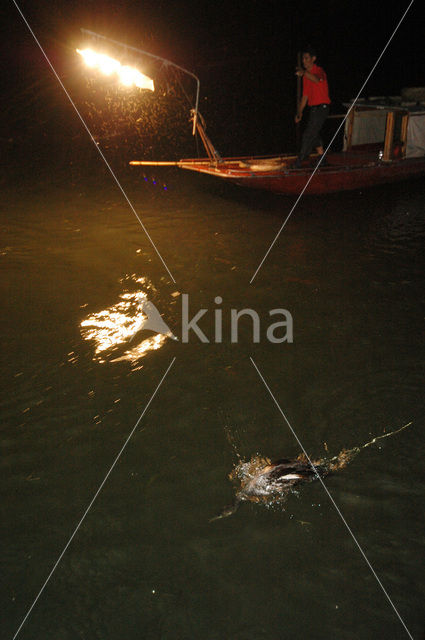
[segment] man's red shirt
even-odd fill
[[[307,77],[303,75],[303,96],[308,97],[307,105],[312,106],[323,104],[330,104],[328,85],[326,73],[322,68],[314,64],[310,72],[318,77],[319,77],[319,82],[313,82]]]

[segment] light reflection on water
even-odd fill
[[[95,345],[95,354],[93,360],[100,363],[126,361],[134,362],[143,357],[149,352],[160,349],[166,341],[172,334],[166,334],[158,333],[126,349],[122,355],[112,359],[120,345],[130,345],[134,337],[143,329],[152,330],[148,323],[149,318],[146,312],[146,305],[150,303],[145,289],[152,288],[145,277],[136,277],[132,275],[122,281],[133,283],[141,288],[131,292],[127,291],[119,295],[121,301],[101,311],[91,314],[80,324],[82,337],[86,340],[92,340]]]

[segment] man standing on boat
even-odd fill
[[[295,117],[295,122],[299,123],[302,118],[304,109],[307,104],[310,108],[309,119],[302,137],[301,147],[295,167],[299,168],[304,160],[311,152],[314,147],[319,155],[324,155],[323,144],[320,136],[320,132],[329,113],[330,98],[329,97],[327,77],[325,71],[316,64],[316,53],[313,48],[309,47],[303,51],[302,58],[302,67],[297,67],[296,75],[303,78],[303,86],[302,97],[299,103],[297,113]]]

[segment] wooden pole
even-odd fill
[[[129,164],[133,166],[179,166],[180,162],[178,161],[139,161],[133,160],[135,161],[130,161]]]
[[[344,135],[345,137],[344,151],[349,151],[352,146],[352,141],[353,129],[355,110],[355,106],[353,106],[350,111],[346,122],[346,127]]]
[[[402,158],[405,158],[406,154],[407,141],[407,137],[408,125],[409,117],[408,113],[402,116],[401,129],[400,137],[401,145],[401,154]]]
[[[302,77],[297,76],[297,85],[296,108],[296,113],[298,114],[301,98]],[[296,146],[298,152],[301,145],[300,143],[301,139],[300,122],[296,122]],[[301,67],[301,53],[300,50],[297,54],[297,68]]]
[[[382,158],[383,162],[390,162],[392,158],[393,145],[395,120],[395,114],[393,111],[389,111],[387,115],[386,122],[386,131],[385,136],[383,156]]]

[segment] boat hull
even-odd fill
[[[303,190],[310,194],[322,194],[367,188],[382,184],[400,181],[425,175],[425,157],[395,160],[387,164],[375,159],[377,155],[345,153],[329,154],[326,166],[317,168],[307,165],[298,170],[290,166],[294,161],[281,155],[279,164],[277,158],[228,158],[214,164],[207,160],[182,160],[177,164],[182,168],[215,176],[244,187],[260,189],[282,194],[300,194]],[[274,161],[276,168],[272,167]]]

